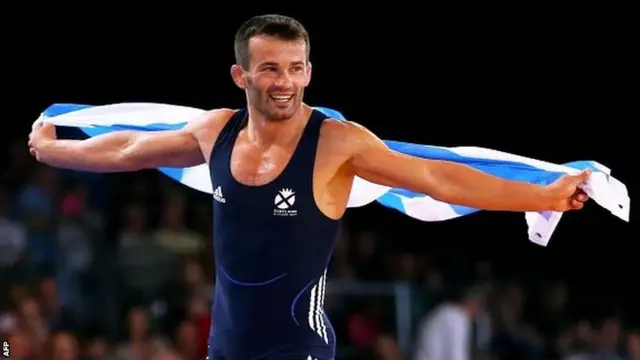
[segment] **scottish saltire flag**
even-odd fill
[[[595,161],[576,161],[560,165],[484,148],[474,147],[440,147],[393,141],[384,141],[390,148],[396,151],[421,158],[450,161],[465,164],[485,172],[505,179],[523,181],[544,185],[554,181],[564,174],[573,174],[588,168],[593,169],[593,175],[583,189],[598,204],[625,221],[629,221],[630,201],[626,186],[610,175],[610,170]],[[152,103],[121,103],[101,106],[70,104],[55,104],[45,109],[40,118],[55,125],[77,127],[90,137],[115,131],[127,130],[153,131],[182,128],[189,120],[202,115],[204,110],[189,107]],[[422,221],[443,221],[471,214],[481,210],[438,201],[426,195],[399,188],[391,188],[356,178],[349,201],[348,207],[359,207],[375,202]],[[545,247],[563,214],[555,212],[525,213],[529,239]],[[206,193],[213,193],[207,164],[188,168],[158,168],[162,173],[187,186]],[[317,109],[334,118],[344,121],[344,116],[338,111],[317,106]]]

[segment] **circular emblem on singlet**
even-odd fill
[[[279,191],[276,195],[274,201],[274,215],[281,216],[293,216],[297,215],[297,210],[294,209],[295,199],[295,193],[292,189],[284,188]]]

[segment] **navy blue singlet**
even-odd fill
[[[327,116],[316,110],[313,111],[295,151],[283,172],[273,181],[263,186],[246,186],[235,180],[231,173],[230,158],[239,132],[247,125],[248,115],[247,110],[238,110],[226,124],[217,140],[211,155],[210,165],[214,202],[214,246],[216,269],[215,298],[212,313],[212,329],[209,348],[209,360],[329,360],[335,357],[335,335],[328,319],[323,310],[327,269],[337,236],[339,221],[328,218],[318,208],[313,197],[313,172],[321,126]]]

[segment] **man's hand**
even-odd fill
[[[589,197],[578,187],[588,180],[591,174],[591,170],[586,170],[576,175],[565,175],[563,176],[555,182],[547,186],[552,198],[552,210],[560,212],[582,209]]]
[[[29,136],[29,140],[28,144],[31,155],[38,158],[38,148],[43,142],[52,141],[56,139],[56,135],[55,126],[53,125],[39,120],[34,123],[32,127],[32,130]]]

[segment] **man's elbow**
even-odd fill
[[[111,156],[107,161],[110,167],[117,171],[127,171],[125,172],[133,171],[146,170],[152,168],[140,155],[140,153],[131,148],[127,147],[121,151],[117,152]]]
[[[465,195],[460,190],[456,183],[448,174],[454,169],[451,169],[451,164],[439,161],[428,161],[423,164],[421,187],[422,187],[421,192],[438,201],[449,203],[457,203]]]
[[[451,187],[446,184],[442,184],[441,186],[436,186],[431,188],[425,193],[435,200],[447,203],[458,204],[459,200],[459,194],[449,188]]]

